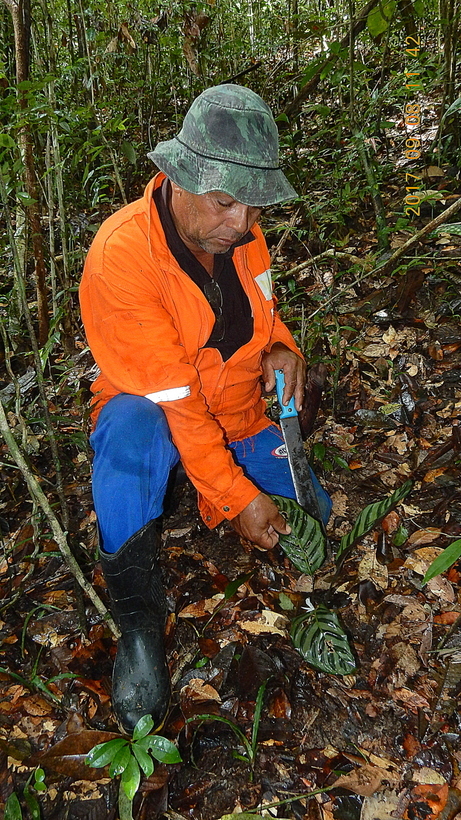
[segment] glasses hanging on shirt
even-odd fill
[[[211,279],[204,284],[203,289],[204,294],[208,301],[215,315],[215,323],[211,335],[208,340],[208,345],[210,342],[214,343],[223,341],[225,333],[225,320],[222,309],[223,301],[222,292],[219,285],[215,279]]]

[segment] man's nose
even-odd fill
[[[236,203],[232,208],[226,220],[227,224],[237,233],[244,235],[249,229],[249,223],[250,215],[249,217],[250,206],[239,203]]]

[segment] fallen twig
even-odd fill
[[[327,258],[340,259],[344,259],[353,264],[357,264],[363,267],[367,267],[369,263],[367,260],[349,253],[339,252],[334,249],[329,249],[316,256],[302,262],[288,271],[277,274],[277,280],[281,281],[291,276],[295,276],[306,269]]]
[[[106,607],[84,575],[78,563],[72,554],[67,541],[66,534],[63,530],[37,480],[31,471],[15,439],[8,423],[3,405],[0,401],[0,432],[9,450],[11,455],[21,472],[26,482],[31,496],[41,508],[49,522],[55,540],[68,568],[97,610],[105,619],[114,636],[118,638],[120,634]]]
[[[461,209],[461,196],[452,205],[436,217],[419,231],[411,237],[386,260],[358,278],[352,283],[339,291],[328,299],[310,315],[306,319],[307,322],[335,301],[338,297],[343,296],[346,292],[351,290],[358,284],[373,275],[387,273],[392,269],[397,261],[412,247],[421,240],[425,236],[447,221],[456,213]],[[314,261],[317,257],[310,261]]]

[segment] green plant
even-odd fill
[[[109,766],[109,777],[114,778],[120,776],[119,805],[119,814],[120,820],[132,820],[132,806],[134,797],[140,785],[142,771],[146,777],[150,777],[154,771],[155,765],[154,760],[164,763],[174,764],[181,761],[180,755],[175,745],[167,738],[151,733],[154,726],[153,718],[149,715],[145,715],[139,720],[134,729],[132,739],[121,737],[96,745],[88,754],[85,760],[86,764],[98,768]]]
[[[306,662],[315,668],[330,674],[345,675],[352,673],[356,667],[356,662],[345,632],[336,613],[328,609],[323,603],[294,619],[290,632],[290,636],[296,649],[300,652]],[[306,574],[311,575],[324,564],[326,553],[326,539],[319,524],[294,500],[276,496],[271,496],[290,525],[292,530],[289,535],[280,535],[279,540],[280,546],[296,567]],[[413,481],[409,480],[384,499],[366,506],[359,514],[353,527],[349,533],[342,537],[336,559],[339,569],[347,553],[357,540],[369,532],[394,507],[407,496],[413,486]],[[461,554],[461,539],[450,546],[452,550],[447,558],[450,562],[443,564],[440,555],[437,560],[444,568],[432,573],[431,577],[451,565]]]
[[[444,549],[443,552],[438,555],[430,565],[425,574],[422,583],[424,585],[433,578],[450,568],[461,556],[461,539],[457,539]]]
[[[36,659],[29,680],[0,665],[0,672],[9,676],[14,680],[18,682],[30,691],[43,693],[44,697],[56,704],[60,703],[59,698],[48,688],[50,683],[53,683],[59,680],[70,679],[74,679],[79,676],[73,673],[61,673],[44,681],[41,679],[37,673],[38,664],[43,647],[41,647]]]
[[[279,535],[280,546],[295,566],[302,572],[312,576],[324,563],[326,555],[326,541],[320,522],[311,517],[296,501],[279,496],[273,494],[272,498],[281,512],[287,518],[292,532],[288,535]]]
[[[31,816],[33,820],[41,820],[41,811],[39,803],[33,791],[40,792],[46,791],[45,776],[45,771],[41,768],[36,768],[29,777],[23,789],[23,796]],[[23,816],[21,805],[17,793],[13,792],[7,799],[5,806],[4,820],[22,820]]]
[[[268,683],[269,678],[259,687],[255,703],[255,710],[253,720],[251,736],[251,740],[249,740],[241,729],[229,719],[219,715],[207,714],[198,715],[187,719],[187,723],[197,722],[202,723],[207,720],[216,721],[226,724],[231,729],[244,750],[243,754],[233,749],[233,756],[237,759],[244,761],[250,766],[250,781],[253,780],[258,744],[258,734],[265,691]]]
[[[355,671],[357,665],[346,635],[341,625],[337,614],[322,604],[310,611],[294,619],[290,632],[293,643],[308,664],[321,671],[336,675],[347,675]]]

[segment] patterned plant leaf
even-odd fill
[[[414,481],[408,480],[390,495],[379,501],[366,506],[360,513],[356,521],[352,530],[346,535],[342,537],[336,559],[337,563],[343,557],[345,552],[360,538],[370,531],[376,523],[386,516],[392,508],[396,506],[411,491]]]
[[[295,500],[272,494],[272,498],[290,525],[292,532],[288,535],[279,535],[280,546],[296,568],[305,574],[311,575],[324,564],[326,553],[326,541],[319,522],[310,516]]]
[[[435,236],[443,234],[457,235],[461,235],[461,223],[452,223],[444,224],[438,227],[432,232],[431,236]]]
[[[294,645],[308,664],[321,671],[336,675],[344,675],[351,674],[356,668],[357,664],[350,647],[349,642],[336,613],[330,610],[322,604],[315,609],[294,619],[290,632],[291,638]]]

